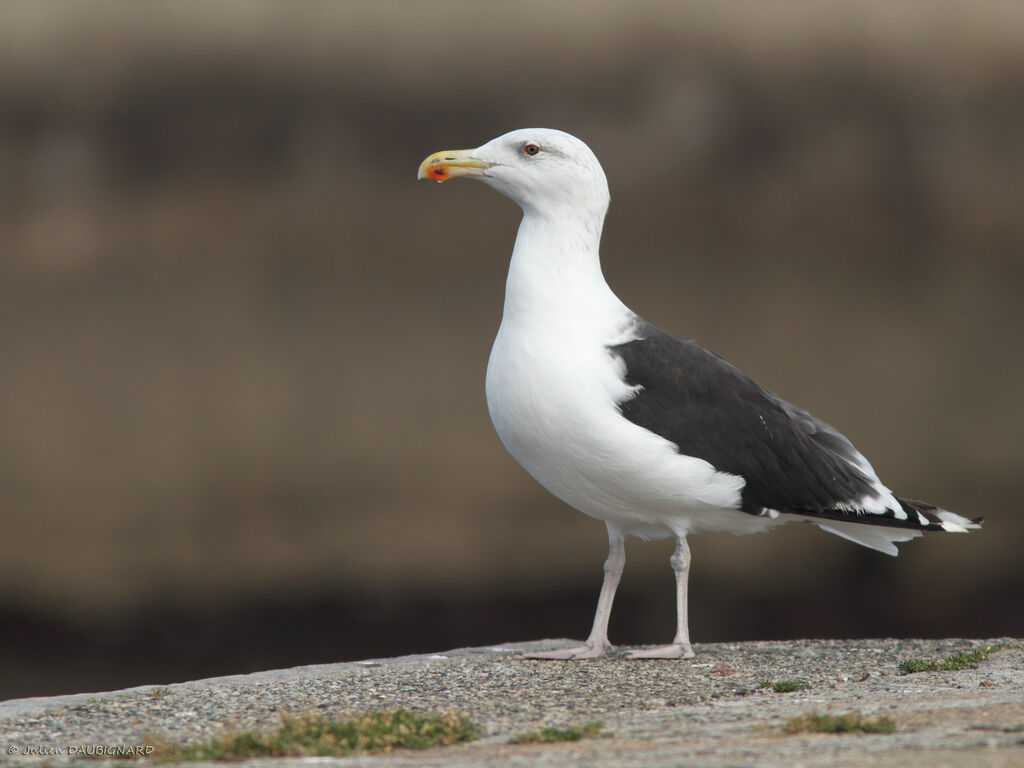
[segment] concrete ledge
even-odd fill
[[[988,644],[1022,642],[1017,640],[883,640],[810,640],[696,645],[693,660],[626,661],[619,655],[582,662],[540,662],[516,658],[523,651],[561,646],[572,641],[558,640],[454,650],[443,653],[304,667],[95,694],[13,700],[0,703],[0,759],[19,764],[69,762],[69,747],[203,740],[227,728],[273,728],[283,713],[338,713],[370,709],[458,709],[466,712],[482,732],[482,739],[469,745],[426,751],[346,758],[316,758],[317,765],[376,766],[580,765],[595,766],[698,764],[705,766],[859,766],[878,761],[900,766],[1024,766],[1024,651],[1012,649],[995,653],[973,670],[900,675],[897,664],[909,657],[939,657]],[[788,718],[814,710],[839,714],[856,710],[869,717],[888,716],[898,724],[896,733],[851,735],[783,734],[782,727]],[[566,726],[600,719],[607,737],[551,744],[509,745],[512,735],[549,726]],[[811,684],[810,690],[777,694],[759,685],[762,680],[795,680]],[[273,766],[310,765],[310,758],[273,760]]]

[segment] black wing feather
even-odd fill
[[[692,342],[681,340],[638,318],[637,339],[609,348],[625,363],[627,383],[641,388],[634,396],[618,405],[624,417],[674,443],[682,454],[703,458],[721,471],[744,477],[741,510],[753,514],[764,514],[768,509],[808,515],[849,519],[857,514],[835,508],[865,497],[879,496],[870,478],[856,466],[858,455],[851,443],[836,430],[802,410],[772,394],[723,359]],[[897,522],[870,516],[880,524]]]

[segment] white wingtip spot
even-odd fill
[[[958,514],[941,509],[938,509],[933,512],[942,522],[943,531],[957,533],[966,533],[972,530],[981,528],[980,524],[974,522]]]

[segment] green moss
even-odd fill
[[[768,688],[778,693],[784,693],[802,690],[808,690],[813,687],[810,683],[798,680],[787,680],[773,681],[765,679],[759,682],[760,688]]]
[[[911,658],[901,662],[899,666],[901,674],[909,674],[921,672],[948,671],[956,671],[976,668],[979,663],[987,659],[992,653],[1009,649],[1020,649],[1024,646],[1017,644],[988,645],[968,651],[958,653],[939,659]]]
[[[864,718],[857,712],[839,715],[821,714],[816,711],[789,719],[784,727],[785,733],[792,734],[804,732],[827,733],[890,733],[896,730],[895,722],[887,717],[870,720]]]
[[[603,722],[593,721],[581,726],[562,729],[556,728],[545,728],[539,731],[534,731],[520,734],[510,739],[509,743],[516,744],[549,742],[570,741],[576,741],[588,737],[596,736],[603,727]]]
[[[239,760],[268,756],[344,756],[356,753],[389,752],[396,748],[421,749],[469,741],[477,738],[476,729],[465,716],[454,712],[425,716],[404,710],[392,711],[375,711],[359,714],[344,720],[333,720],[320,716],[283,718],[281,727],[270,734],[250,730],[227,733],[219,738],[201,744],[161,745],[151,757],[161,761]]]

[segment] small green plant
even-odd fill
[[[773,681],[765,679],[759,682],[760,687],[770,689],[777,693],[785,693],[803,690],[808,690],[813,687],[810,683],[798,680],[787,680]]]
[[[979,662],[986,660],[993,653],[1008,649],[1021,648],[1021,644],[988,645],[968,651],[958,653],[939,659],[912,658],[902,661],[899,665],[900,673],[909,674],[921,672],[948,671],[957,671],[976,668]]]
[[[603,727],[603,722],[593,721],[580,726],[562,729],[556,728],[545,728],[539,731],[526,732],[512,737],[508,742],[513,744],[540,743],[566,741],[577,741],[587,737],[596,736]]]
[[[335,720],[313,715],[296,718],[283,718],[279,729],[271,733],[263,733],[251,730],[232,732],[203,744],[161,745],[151,757],[163,762],[224,760],[233,761],[266,756],[346,756],[356,753],[389,752],[396,748],[421,749],[470,741],[477,737],[476,729],[464,715],[452,712],[426,716],[404,710],[392,711],[374,711],[358,714],[344,720]]]
[[[148,694],[150,698],[157,698],[166,696],[170,694],[170,689],[161,687],[157,687],[149,690]]]
[[[858,712],[836,715],[822,714],[815,711],[810,713],[791,718],[787,722],[783,729],[785,733],[790,734],[805,732],[828,733],[890,733],[896,730],[895,722],[886,716],[872,720],[863,718]]]

